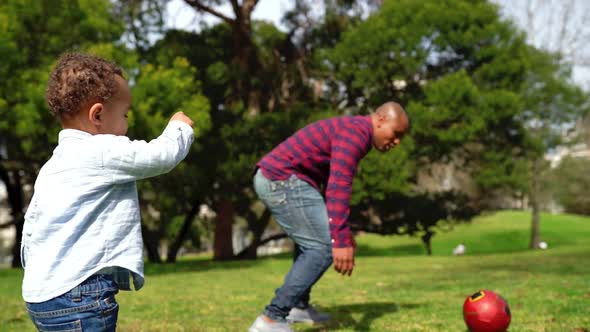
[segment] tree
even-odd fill
[[[559,203],[563,206],[566,212],[586,215],[590,215],[590,201],[589,197],[586,193],[587,189],[590,184],[590,179],[587,175],[590,165],[590,160],[583,158],[568,157],[561,161],[557,168],[551,171],[550,178],[551,185],[553,189],[555,197]]]
[[[221,1],[185,1],[200,13],[220,18],[222,23],[209,27],[204,26],[198,33],[171,30],[146,53],[149,62],[169,63],[176,56],[186,57],[198,70],[196,75],[203,83],[203,91],[210,101],[212,126],[201,141],[203,149],[196,155],[200,161],[199,170],[205,182],[200,182],[207,191],[201,194],[200,201],[214,208],[216,212],[214,258],[220,260],[234,258],[255,258],[257,245],[266,241],[262,235],[270,219],[269,213],[260,207],[251,188],[251,173],[257,160],[294,131],[307,123],[307,119],[333,107],[324,102],[317,101],[307,83],[309,77],[303,47],[295,44],[294,32],[283,33],[269,23],[252,21],[249,16],[256,5],[257,1],[231,2],[234,17],[226,16],[214,8]],[[235,256],[231,246],[233,222],[239,217],[246,219],[251,235],[251,245]]]
[[[213,207],[217,214],[215,226],[214,257],[219,260],[234,258],[232,243],[232,228],[237,215],[245,217],[252,230],[253,243],[258,243],[264,229],[269,218],[254,207],[256,199],[251,189],[251,173],[255,163],[263,152],[271,150],[273,144],[291,133],[301,113],[297,109],[301,94],[307,93],[293,59],[289,54],[292,49],[287,41],[287,36],[270,24],[263,22],[251,22],[250,15],[258,1],[231,2],[235,17],[227,17],[214,8],[215,1],[186,1],[197,11],[220,18],[221,23],[196,33],[168,31],[162,40],[155,44],[149,56],[168,60],[179,55],[186,57],[198,70],[197,74],[203,82],[203,91],[210,101],[212,126],[201,141],[203,149],[197,156],[200,161],[199,170],[205,180],[203,187],[209,191],[202,194],[201,201]],[[251,137],[260,137],[254,141]]]
[[[469,221],[480,212],[472,208],[467,195],[456,192],[447,191],[436,193],[425,193],[403,194],[392,192],[385,195],[384,199],[372,201],[369,206],[357,205],[351,219],[351,226],[353,230],[359,230],[386,235],[402,235],[419,236],[424,244],[428,255],[432,254],[431,240],[438,230],[447,230],[452,227],[452,223]]]
[[[514,21],[521,29],[527,32],[527,39],[530,44],[540,49],[559,55],[562,63],[584,69],[590,68],[590,49],[587,44],[590,37],[590,4],[582,0],[567,0],[563,1],[549,0],[536,0],[518,1],[494,0],[494,2],[500,4],[503,14]],[[578,78],[577,83],[588,87],[588,80],[582,76]]]
[[[350,112],[365,112],[372,106],[383,100],[397,100],[406,105],[412,124],[412,131],[395,157],[398,164],[387,158],[367,159],[367,164],[361,163],[358,188],[371,195],[356,201],[362,210],[380,211],[381,197],[391,197],[390,205],[399,208],[397,214],[414,216],[414,227],[401,228],[412,234],[412,229],[421,229],[421,235],[429,234],[429,226],[421,225],[421,218],[409,212],[415,207],[394,205],[394,198],[405,197],[404,202],[422,207],[429,198],[434,206],[444,206],[451,203],[466,208],[459,214],[466,216],[482,208],[474,198],[467,204],[462,195],[442,192],[437,195],[425,193],[418,182],[417,174],[438,164],[454,165],[472,177],[481,192],[512,185],[515,154],[523,154],[524,130],[518,117],[523,100],[518,93],[524,84],[528,67],[527,49],[523,36],[509,23],[501,20],[496,7],[484,1],[456,1],[450,2],[428,1],[393,1],[384,3],[380,10],[344,33],[342,39],[327,55],[324,63],[334,73],[328,94]],[[452,218],[457,211],[441,209],[437,221]],[[400,178],[395,185],[390,184],[392,179]],[[397,232],[380,227],[386,232]]]
[[[14,245],[12,267],[20,266],[20,242],[28,193],[23,190],[26,184],[32,184],[41,163],[46,160],[56,142],[58,128],[46,109],[43,96],[45,84],[52,64],[60,53],[69,49],[99,47],[115,42],[122,31],[122,26],[112,18],[109,12],[110,6],[108,1],[75,1],[71,0],[37,1],[16,1],[10,0],[0,3],[0,54],[3,60],[0,64],[0,73],[3,78],[0,82],[0,135],[8,153],[0,161],[0,177],[9,190],[9,200],[11,208],[12,223],[16,228],[16,236]]]
[[[260,206],[251,188],[251,173],[257,160],[295,130],[315,119],[344,114],[365,114],[373,107],[391,98],[406,105],[413,123],[412,133],[394,153],[383,157],[371,152],[360,165],[353,195],[353,210],[359,211],[354,227],[385,233],[404,232],[422,237],[427,246],[441,219],[463,219],[482,208],[480,199],[493,189],[523,186],[522,179],[514,175],[523,166],[518,157],[524,155],[527,141],[522,112],[527,101],[523,94],[534,62],[521,34],[511,24],[500,19],[496,7],[484,1],[420,2],[406,0],[393,2],[327,0],[322,2],[324,13],[316,16],[312,1],[300,1],[287,17],[289,32],[282,32],[269,23],[252,21],[251,14],[258,2],[254,0],[230,1],[232,16],[216,11],[217,0],[186,0],[199,13],[219,18],[221,22],[212,26],[203,25],[198,32],[167,30],[155,44],[146,43],[145,31],[159,31],[163,22],[159,21],[160,10],[150,6],[164,4],[158,0],[125,1],[119,4],[130,6],[122,25],[133,31],[136,48],[126,67],[136,82],[141,101],[147,104],[134,118],[133,135],[149,135],[173,108],[178,108],[193,95],[203,95],[198,101],[186,102],[206,116],[205,97],[209,104],[210,126],[204,116],[199,138],[185,165],[174,171],[177,177],[145,182],[140,185],[143,208],[154,213],[144,213],[146,241],[152,260],[159,260],[158,244],[169,242],[168,261],[172,261],[189,232],[199,205],[206,204],[216,211],[214,257],[219,260],[235,258],[232,244],[232,226],[237,219],[245,219],[251,233],[251,245],[239,257],[255,257],[256,246],[265,241],[261,236],[270,219],[269,213]],[[429,194],[418,179],[420,173],[438,164],[451,165],[474,178],[480,196],[466,201],[464,194],[451,191]],[[371,211],[380,213],[380,227],[371,224]],[[437,212],[429,216],[415,214],[426,206]],[[407,206],[392,204],[395,200],[406,202]],[[187,66],[180,64],[178,59],[187,59]],[[399,213],[413,217],[395,218]],[[401,209],[394,214],[390,207]],[[120,57],[113,49],[114,59]]]
[[[211,102],[213,129],[206,135],[203,152],[210,160],[209,166],[201,168],[211,181],[211,192],[204,200],[223,213],[218,217],[215,258],[223,260],[232,257],[231,240],[231,225],[237,215],[246,216],[256,238],[266,214],[254,210],[255,198],[251,191],[249,170],[262,154],[303,124],[320,117],[343,114],[364,114],[384,100],[395,99],[406,105],[413,123],[412,133],[396,153],[387,157],[370,154],[360,166],[352,203],[366,211],[380,205],[378,199],[402,195],[419,206],[425,197],[441,200],[435,204],[465,204],[461,195],[450,192],[436,195],[424,193],[417,180],[418,173],[440,163],[456,166],[473,178],[482,197],[490,190],[525,186],[518,172],[523,166],[518,156],[524,155],[527,141],[521,113],[526,101],[523,94],[533,63],[524,36],[509,23],[500,19],[497,7],[484,1],[424,2],[404,1],[388,2],[371,7],[369,18],[352,1],[325,1],[326,14],[318,18],[311,14],[312,2],[299,2],[286,17],[290,31],[286,34],[267,24],[252,22],[249,17],[257,1],[231,2],[234,17],[224,16],[213,7],[220,1],[186,1],[200,12],[220,18],[223,23],[195,34],[170,31],[158,47],[164,53],[181,52],[201,73],[204,84],[203,90]],[[483,208],[473,197],[465,208],[474,211]],[[456,210],[446,210],[448,219],[457,214]],[[250,137],[264,137],[264,141],[251,141]],[[361,219],[360,225],[368,225],[367,219]]]
[[[553,55],[533,54],[533,61],[537,61],[530,76],[527,87],[524,93],[528,101],[524,112],[532,142],[528,160],[530,161],[530,180],[529,193],[532,212],[530,248],[537,248],[540,240],[540,207],[539,200],[540,186],[547,169],[543,164],[542,155],[549,150],[561,144],[568,144],[562,140],[565,129],[576,122],[585,110],[584,103],[585,96],[572,80],[570,66],[586,67],[590,65],[590,51],[587,47],[587,42],[590,37],[590,30],[588,26],[590,19],[588,3],[582,1],[570,0],[564,2],[530,0],[519,3],[500,1],[507,16],[513,18],[527,33],[530,44]]]
[[[125,33],[121,36],[126,45],[130,45],[133,50],[143,57],[152,45],[152,39],[162,35],[164,32],[164,19],[163,15],[165,6],[168,0],[118,0],[112,2],[113,9],[112,12],[115,19],[125,27]]]
[[[234,17],[228,17],[213,7],[222,1],[216,0],[185,0],[185,2],[200,12],[209,14],[221,19],[223,23],[229,25],[231,32],[231,41],[232,57],[230,63],[232,88],[230,93],[227,97],[231,103],[241,102],[251,112],[258,113],[261,106],[263,91],[256,81],[247,78],[257,76],[257,72],[262,68],[257,52],[258,50],[253,39],[251,15],[259,0],[244,0],[241,4],[236,0],[230,1]]]
[[[1,144],[6,147],[7,153],[0,158],[0,179],[8,188],[12,220],[0,227],[17,227],[12,266],[20,266],[20,243],[24,212],[31,193],[22,189],[33,184],[40,166],[48,159],[57,142],[57,136],[60,126],[50,115],[44,102],[44,92],[48,76],[54,63],[60,54],[66,51],[82,51],[92,53],[113,60],[124,68],[135,96],[135,104],[131,113],[130,135],[144,139],[156,137],[164,127],[168,118],[179,108],[194,118],[197,138],[208,126],[208,101],[200,93],[200,83],[194,80],[194,70],[186,60],[176,59],[167,67],[147,64],[141,57],[141,53],[127,47],[121,42],[125,29],[125,24],[113,11],[113,4],[109,1],[65,0],[43,1],[10,1],[0,3],[0,52],[3,56],[0,71],[5,79],[0,82],[0,130]],[[191,194],[183,196],[186,190],[181,184],[174,191],[171,187],[172,179],[193,177],[193,170],[183,164],[173,174],[156,179],[153,184],[143,180],[139,187],[148,189],[141,192],[142,200],[151,203],[144,193],[155,187],[159,193],[166,193],[168,199],[157,203],[165,220],[162,227],[169,227],[175,216],[186,214],[189,219],[193,201]],[[158,248],[160,234],[151,242],[152,233],[147,225],[145,242],[148,249]],[[148,250],[155,261],[159,259],[158,251]],[[181,204],[174,204],[169,197],[180,197]]]
[[[529,245],[531,249],[538,248],[540,240],[540,185],[548,167],[547,163],[543,159],[544,154],[548,151],[568,142],[564,140],[564,131],[572,127],[581,116],[585,110],[586,95],[572,82],[569,71],[565,71],[558,61],[558,58],[532,49],[532,58],[534,65],[528,77],[528,85],[524,91],[525,99],[523,118],[528,129],[529,140],[531,148],[526,155],[530,163],[530,188],[529,192],[532,215],[531,237]]]
[[[142,67],[141,71],[134,80],[133,93],[134,103],[131,121],[130,135],[141,137],[157,137],[175,112],[182,111],[193,120],[196,142],[184,162],[167,175],[140,182],[138,186],[142,203],[144,221],[142,228],[150,260],[158,262],[160,258],[158,247],[164,234],[169,233],[172,238],[167,254],[167,262],[174,262],[178,251],[187,234],[186,228],[190,228],[200,206],[198,183],[203,182],[197,166],[198,162],[193,156],[200,147],[199,138],[210,127],[209,100],[201,94],[201,83],[195,80],[195,69],[183,58],[175,58],[170,66],[148,64]],[[178,216],[184,216],[182,226],[178,227],[174,222]],[[149,208],[158,212],[156,218],[150,218]]]

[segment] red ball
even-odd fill
[[[507,330],[511,320],[511,313],[507,302],[499,295],[489,290],[481,290],[466,298],[463,307],[463,314],[466,325],[473,332],[502,332]]]

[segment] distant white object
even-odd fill
[[[462,243],[461,242],[458,246],[453,249],[453,255],[464,255],[466,248],[464,244]]]
[[[538,246],[540,249],[544,249],[543,250],[548,248],[548,244],[545,242],[543,241],[539,243]]]

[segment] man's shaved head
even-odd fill
[[[407,124],[408,120],[407,115],[401,105],[395,102],[391,101],[385,103],[376,109],[375,113],[378,115],[390,118],[391,119],[402,118]]]
[[[409,129],[409,120],[405,111],[401,105],[395,102],[389,101],[378,107],[372,115],[373,127],[373,145],[380,151],[385,152],[399,144],[402,138]]]

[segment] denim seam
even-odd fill
[[[100,305],[101,317],[102,315],[101,320],[103,324],[103,330],[105,330],[106,332],[107,324],[106,318],[106,313],[102,305]]]
[[[38,318],[46,318],[51,317],[60,316],[73,313],[85,311],[90,309],[94,309],[101,306],[98,301],[97,301],[90,304],[85,305],[73,308],[62,309],[53,311],[43,312],[35,312],[27,309],[31,316]]]
[[[80,291],[80,295],[83,297],[84,296],[94,296],[103,292],[113,292],[118,290],[113,288],[109,288],[107,289],[102,289],[94,291]]]
[[[66,330],[60,330],[60,332],[80,332],[82,331],[81,320],[79,319],[73,322],[57,324],[44,324],[39,322],[36,324],[40,325],[40,326],[39,330],[42,331],[41,328],[58,325],[64,325],[68,324],[68,325],[73,323],[76,325],[75,328]]]
[[[96,285],[92,285],[95,287],[84,287],[89,285],[88,284],[80,286],[77,287],[80,287],[80,292],[82,296],[87,295],[94,295],[98,293],[107,292],[113,292],[118,290],[118,288],[112,287],[102,288],[96,289]],[[87,290],[83,288],[91,288]]]
[[[295,189],[297,190],[297,194],[300,206],[302,206],[301,210],[301,214],[306,223],[310,229],[312,229],[316,234],[320,231],[316,226],[310,219],[304,207],[304,197],[303,190],[306,189],[302,185]],[[323,243],[323,240],[322,242],[323,245],[329,245],[329,243]]]
[[[81,328],[74,328],[76,329],[61,330],[58,332],[80,332],[82,331]],[[39,330],[41,331],[43,332],[43,330]]]
[[[312,223],[308,217],[304,206],[304,199],[301,186],[300,188],[296,188],[297,191],[298,205],[302,207],[300,208],[302,217],[306,223],[308,227],[314,231],[315,232],[317,231]]]
[[[82,328],[81,327],[77,327],[73,329],[63,330],[58,331],[60,332],[82,332]],[[45,331],[49,331],[47,330],[39,329],[39,331],[43,332]]]
[[[115,300],[113,295],[112,299],[111,301],[111,297],[109,297],[103,300],[103,302],[105,306],[105,308],[104,309],[101,305],[101,310],[104,316],[105,315],[106,316],[107,315],[118,307],[118,303]],[[110,305],[113,305],[112,308],[109,308]]]

